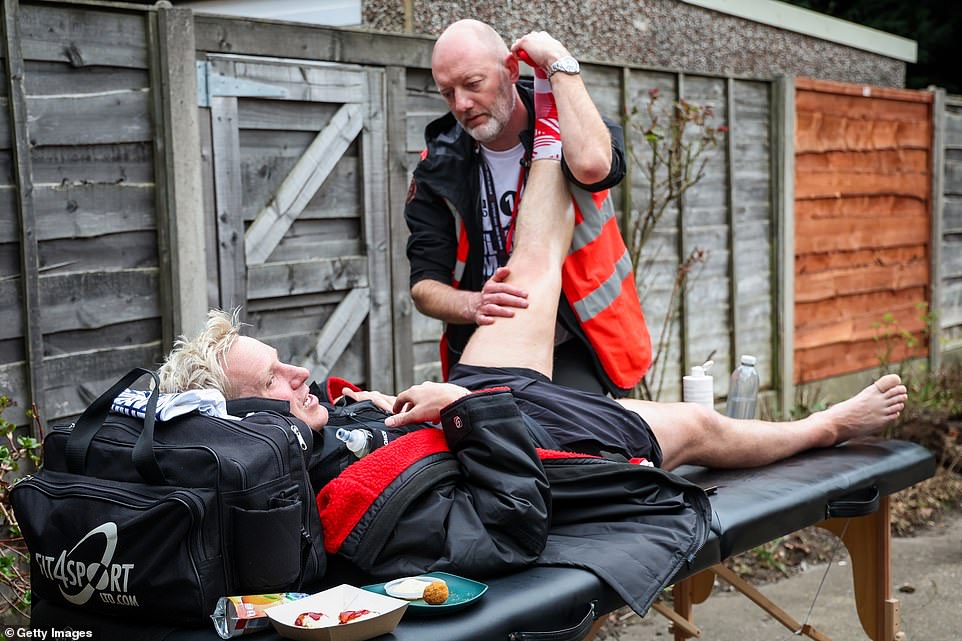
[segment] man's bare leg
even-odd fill
[[[519,207],[513,252],[507,263],[510,273],[506,281],[524,288],[528,293],[529,307],[516,310],[512,318],[500,318],[493,324],[478,327],[471,337],[459,361],[465,365],[529,368],[551,377],[557,310],[561,288],[561,266],[570,247],[574,222],[571,194],[558,162],[554,160],[535,160],[531,165],[528,181]]]
[[[692,403],[660,403],[627,399],[618,401],[624,406],[642,416],[651,427],[662,449],[663,455],[662,467],[669,470],[683,464],[696,464],[722,468],[740,468],[764,465],[814,447],[827,447],[852,438],[876,433],[900,414],[907,398],[906,389],[897,375],[891,374],[882,377],[853,397],[801,420],[782,422],[734,419]]]

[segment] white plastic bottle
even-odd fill
[[[710,409],[714,409],[713,377],[706,374],[707,370],[713,365],[712,361],[708,361],[703,366],[693,366],[691,370],[691,374],[683,377],[683,401],[697,403],[702,405]]]
[[[348,449],[359,459],[368,454],[371,450],[372,433],[364,429],[358,429],[348,430],[344,428],[338,428],[336,435],[337,438],[345,443]]]
[[[730,382],[726,412],[729,417],[743,419],[755,419],[759,386],[759,376],[755,367],[756,359],[753,355],[742,355],[739,367],[735,369],[731,377]]]

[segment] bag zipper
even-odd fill
[[[70,473],[57,472],[48,470],[40,474],[35,474],[25,477],[16,483],[15,488],[29,480],[37,490],[56,499],[52,491],[58,490],[84,497],[99,499],[106,498],[119,505],[136,509],[146,509],[173,499],[190,508],[179,495],[187,496],[190,503],[199,508],[202,514],[206,514],[206,506],[203,500],[188,488],[163,486],[155,486],[160,489],[168,488],[171,492],[162,498],[138,491],[133,488],[120,489],[108,484],[112,481],[105,481],[101,484],[89,482],[54,479],[48,477],[55,475],[66,475]],[[203,548],[207,547],[203,532],[199,532]],[[140,503],[127,500],[131,497],[140,498]]]
[[[253,428],[240,424],[236,421],[218,417],[208,416],[207,418],[237,434],[267,443],[274,453],[275,463],[279,476],[290,475],[290,468],[285,464],[286,460],[276,442],[268,436]],[[103,423],[120,429],[136,437],[142,433],[123,422],[109,419]],[[104,442],[129,447],[133,444],[107,438],[99,435],[94,439]],[[240,467],[243,484],[243,489],[250,489],[250,483],[247,470]],[[61,432],[66,438],[76,423],[72,423],[68,427],[55,427],[53,433]],[[154,447],[159,449],[170,448],[181,448],[182,446],[157,445],[155,442]],[[215,459],[219,460],[212,448],[204,448],[211,452]]]

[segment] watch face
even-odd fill
[[[570,56],[569,56],[558,59],[550,67],[551,71],[554,72],[559,71],[571,74],[579,73],[580,69],[579,64],[576,59]]]

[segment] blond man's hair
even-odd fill
[[[208,313],[208,318],[204,328],[199,335],[192,339],[182,336],[176,340],[173,348],[158,371],[161,393],[174,393],[202,389],[217,389],[228,399],[233,398],[233,388],[224,370],[227,354],[240,334],[239,307],[229,312],[218,309],[211,309]]]

